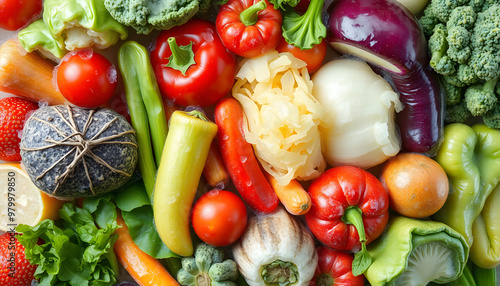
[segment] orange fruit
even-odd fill
[[[398,213],[405,216],[415,218],[421,218],[429,216],[437,212],[444,204],[447,198],[449,191],[449,184],[447,176],[442,167],[434,160],[424,155],[416,153],[401,153],[391,158],[385,163],[381,173],[380,180],[388,192],[391,208]]]
[[[51,219],[55,220],[59,218],[59,210],[66,201],[61,200],[50,196],[38,189],[33,183],[26,172],[22,169],[20,163],[2,163],[0,166],[0,231],[12,231],[18,224],[26,224],[32,226],[45,219]]]

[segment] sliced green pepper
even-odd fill
[[[431,281],[441,284],[450,282],[458,278],[466,265],[469,248],[463,236],[452,228],[442,223],[434,221],[426,221],[395,215],[390,218],[388,226],[382,236],[367,247],[368,251],[372,257],[373,262],[367,270],[365,276],[372,286],[393,285],[426,285]]]
[[[500,205],[500,189],[499,185],[500,179],[500,130],[492,129],[483,124],[478,124],[471,127],[465,124],[455,123],[446,126],[444,132],[444,140],[435,159],[443,168],[447,174],[450,184],[450,193],[444,206],[434,215],[434,219],[443,222],[461,233],[466,239],[471,250],[470,257],[475,264],[484,268],[493,268],[500,264],[500,221],[498,221]]]

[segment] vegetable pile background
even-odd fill
[[[0,0],[0,286],[23,285],[280,285],[424,285],[497,286],[500,269],[500,0],[200,0],[178,1],[90,0]]]

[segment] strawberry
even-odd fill
[[[21,159],[19,147],[20,145],[20,135],[26,120],[33,112],[35,110],[39,108],[38,104],[32,101],[17,97],[8,97],[0,99],[0,160],[9,161],[20,161]]]
[[[13,286],[22,286],[31,285],[31,283],[34,278],[34,273],[37,267],[36,265],[32,265],[25,259],[24,248],[17,239],[15,233],[9,232],[0,235],[0,285],[2,286],[6,285]]]

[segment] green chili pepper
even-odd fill
[[[466,265],[469,249],[465,239],[462,235],[445,224],[434,221],[427,221],[400,216],[395,214],[390,217],[388,226],[380,238],[370,244],[367,249],[374,260],[365,273],[365,276],[372,286],[393,285],[427,285],[430,281],[442,284],[456,280],[461,274]]]
[[[124,82],[128,108],[130,113],[132,124],[135,130],[139,146],[139,166],[147,192],[151,200],[154,188],[157,166],[159,166],[167,134],[167,122],[164,110],[163,102],[158,87],[153,69],[151,65],[148,53],[145,47],[133,41],[128,41],[121,46],[118,53],[118,58],[119,66]]]
[[[447,174],[450,184],[450,193],[444,206],[434,215],[434,219],[443,222],[459,232],[465,237],[470,248],[470,259],[479,266],[485,268],[493,268],[500,264],[500,222],[498,218],[500,214],[500,130],[492,129],[483,124],[478,124],[471,127],[464,124],[457,123],[446,125],[444,133],[444,140],[435,159],[443,168]]]

